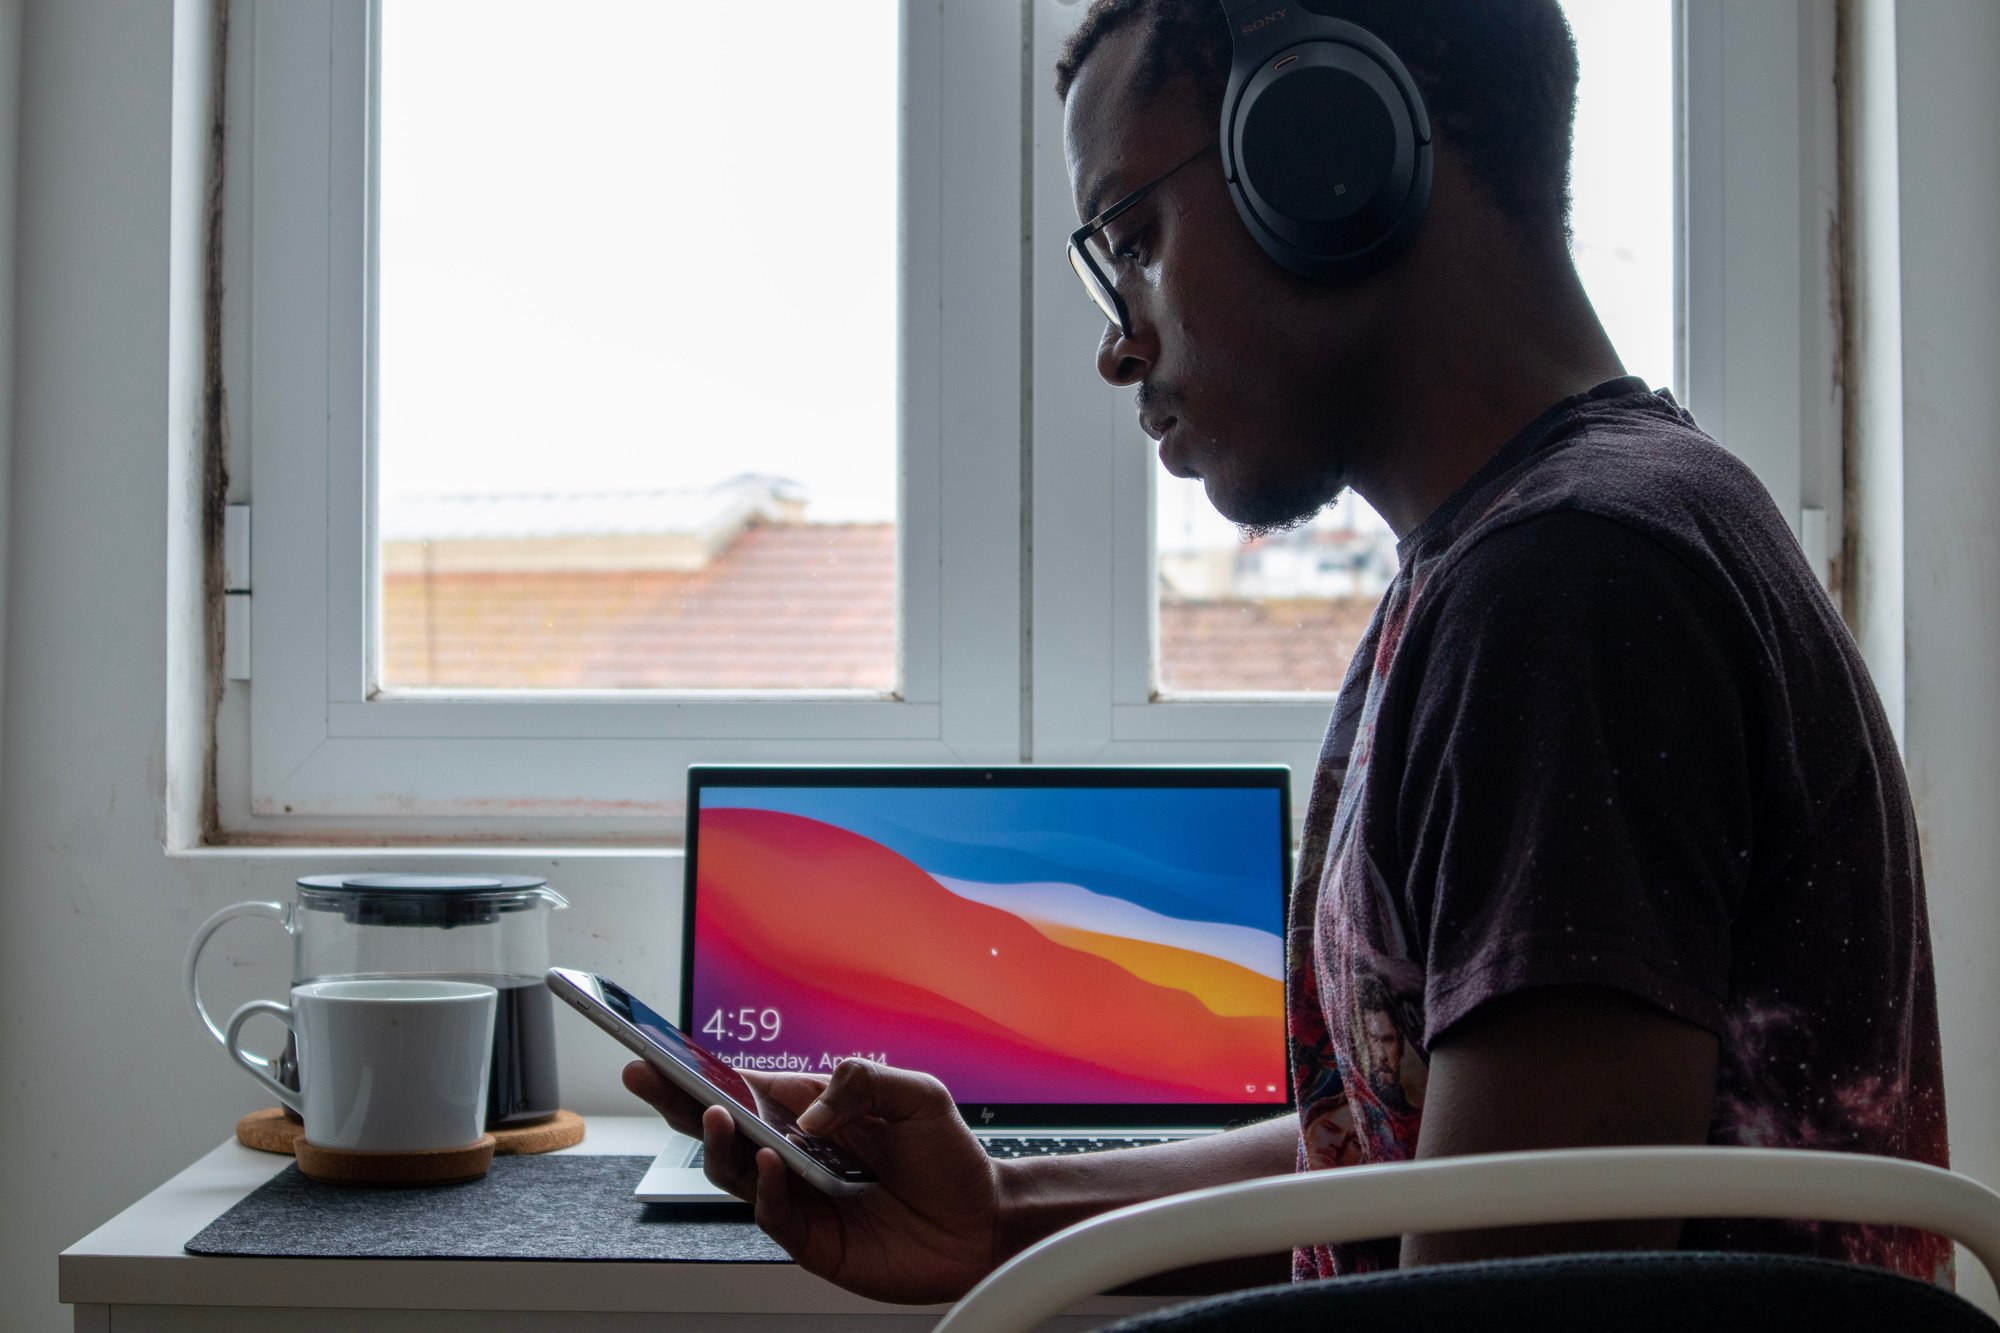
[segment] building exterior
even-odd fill
[[[893,523],[807,523],[803,491],[787,479],[748,475],[702,490],[580,494],[437,496],[386,503],[382,519],[381,685],[383,689],[598,689],[863,691],[892,694],[897,686],[896,538]],[[1162,693],[1333,691],[1393,567],[1393,543],[1370,531],[1305,529],[1250,543],[1163,554],[1160,567],[1159,682]]]

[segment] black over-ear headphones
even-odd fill
[[[1239,214],[1264,251],[1287,270],[1312,279],[1354,279],[1376,270],[1401,250],[1415,234],[1428,202],[1432,180],[1431,130],[1423,99],[1404,65],[1382,40],[1354,24],[1307,12],[1294,0],[1222,0],[1234,54],[1222,108],[1220,142],[1225,173]]]

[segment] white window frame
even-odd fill
[[[1061,252],[1073,218],[1050,74],[1059,42],[1084,11],[1078,0],[902,0],[905,47],[900,561],[904,685],[899,698],[628,693],[369,697],[362,432],[368,422],[365,291],[370,0],[236,1],[232,17],[232,126],[226,240],[224,365],[231,384],[233,498],[254,503],[251,681],[227,683],[217,726],[219,821],[224,840],[669,840],[679,836],[684,767],[691,762],[1289,762],[1300,814],[1333,693],[1156,699],[1152,691],[1156,628],[1153,456],[1124,394],[1107,389],[1093,369],[1099,326]],[[1753,465],[1827,578],[1842,528],[1830,231],[1835,199],[1832,8],[1813,0],[1679,0],[1683,394],[1704,426]]]
[[[372,37],[379,0],[292,0],[234,6],[250,78],[233,80],[250,150],[232,148],[236,193],[248,196],[247,242],[230,252],[241,288],[233,364],[243,366],[253,527],[249,682],[229,682],[218,727],[220,823],[226,837],[378,837],[388,833],[670,839],[679,834],[684,766],[699,761],[1000,762],[1019,756],[1019,387],[1007,369],[1019,364],[1020,135],[1016,118],[989,113],[1020,102],[1019,15],[996,6],[905,0],[904,35],[899,567],[901,688],[896,697],[839,693],[750,696],[668,692],[385,694],[372,689],[373,631],[368,615],[373,549],[367,534],[370,326],[363,275],[369,261]]]
[[[1775,499],[1823,581],[1831,587],[1842,531],[1842,463],[1835,236],[1838,216],[1837,109],[1834,90],[1836,6],[1817,0],[1679,0],[1683,106],[1681,134],[1682,379],[1688,405],[1704,428],[1751,466]]]

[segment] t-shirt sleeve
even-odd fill
[[[1555,511],[1494,532],[1452,558],[1414,613],[1402,654],[1417,667],[1397,708],[1406,731],[1395,776],[1397,860],[1418,946],[1425,951],[1425,1045],[1484,1004],[1533,987],[1594,984],[1634,995],[1688,1021],[1720,1031],[1730,963],[1730,926],[1749,876],[1754,802],[1748,738],[1754,643],[1726,595],[1653,538],[1621,523],[1574,511]]]

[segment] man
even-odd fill
[[[1376,1137],[1366,1160],[1394,1160],[1404,1155],[1402,1145],[1416,1142],[1421,1130],[1422,1093],[1413,1094],[1405,1079],[1405,1056],[1408,1044],[1393,1013],[1386,987],[1377,976],[1364,975],[1357,986],[1359,1033],[1348,1049],[1357,1055],[1352,1100],[1365,1102],[1369,1110],[1364,1120]],[[1421,1072],[1421,1060],[1410,1063]]]
[[[1570,1146],[1719,1143],[1836,1148],[1944,1163],[1945,1131],[1931,964],[1913,817],[1897,753],[1859,655],[1767,495],[1666,396],[1628,379],[1584,295],[1567,252],[1567,168],[1576,56],[1556,0],[1327,0],[1317,8],[1371,30],[1410,68],[1434,128],[1434,190],[1415,234],[1376,270],[1330,282],[1299,277],[1272,259],[1238,216],[1214,149],[1231,39],[1214,0],[1095,0],[1058,65],[1071,181],[1081,218],[1140,195],[1088,241],[1122,305],[1097,351],[1103,378],[1130,388],[1168,471],[1201,479],[1218,510],[1253,531],[1300,522],[1351,485],[1396,529],[1401,565],[1343,687],[1315,778],[1291,914],[1287,1000],[1298,1116],[1187,1143],[1067,1159],[989,1163],[933,1079],[855,1061],[822,1080],[776,1079],[771,1091],[880,1171],[881,1191],[834,1201],[787,1177],[773,1153],[749,1155],[719,1109],[699,1118],[642,1064],[627,1069],[627,1085],[708,1142],[710,1170],[803,1265],[869,1296],[949,1300],[1033,1239],[1104,1209],[1208,1184],[1344,1163]],[[1700,1220],[1519,1229],[1300,1251],[1298,1276],[1556,1250],[1691,1245],[1825,1254],[1946,1278],[1949,1247],[1897,1229]]]

